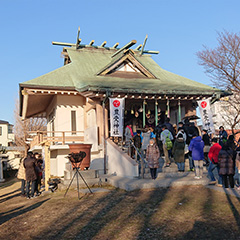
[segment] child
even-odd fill
[[[178,167],[178,171],[180,172],[184,172],[185,168],[185,143],[183,138],[183,134],[179,133],[177,136],[177,139],[175,140],[172,152],[173,154],[174,160],[176,163]]]
[[[157,176],[157,169],[159,166],[159,162],[160,154],[159,149],[154,140],[155,139],[150,139],[149,144],[147,148],[146,155],[146,159],[148,163],[148,167],[149,166],[152,179],[154,179],[155,180]]]
[[[36,190],[36,194],[38,197],[41,193],[40,190],[41,186],[42,172],[43,171],[42,168],[43,161],[40,157],[37,161],[37,168],[36,166],[37,171],[37,175]]]

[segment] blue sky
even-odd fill
[[[14,114],[15,102],[18,97],[18,83],[32,79],[62,66],[64,61],[60,56],[62,48],[51,44],[52,41],[75,42],[78,26],[80,26],[82,42],[88,44],[93,38],[98,45],[107,40],[107,46],[112,46],[117,42],[122,46],[134,39],[140,44],[148,33],[147,50],[159,50],[160,54],[152,57],[162,68],[199,82],[211,85],[209,77],[205,74],[203,68],[198,63],[196,52],[202,49],[204,44],[210,47],[216,46],[217,31],[239,32],[240,13],[239,15],[240,1],[236,0],[143,0],[114,1],[108,0],[103,1],[97,0],[88,1],[38,0],[0,0],[0,41],[1,47],[0,70],[0,80],[1,84],[0,91],[0,119],[14,123]]]

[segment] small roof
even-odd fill
[[[9,124],[9,122],[8,121],[0,120],[0,124]]]
[[[73,89],[82,92],[91,90],[92,91],[104,91],[106,90],[115,92],[115,91],[119,92],[161,94],[181,94],[191,95],[202,94],[211,96],[215,92],[220,92],[220,90],[197,82],[170,72],[163,69],[152,59],[150,55],[144,55],[140,54],[140,51],[128,51],[122,52],[113,57],[111,56],[118,51],[117,49],[107,48],[98,48],[91,46],[87,47],[80,47],[76,49],[75,47],[66,47],[64,50],[70,58],[70,63],[53,71],[31,80],[21,83],[19,87],[31,87],[53,89]],[[123,57],[131,56],[148,72],[155,77],[137,77],[125,75],[124,77],[114,76],[110,74],[103,75],[99,74],[105,69],[112,66]]]

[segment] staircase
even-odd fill
[[[185,177],[190,175],[194,176],[196,174],[193,172],[189,172],[189,161],[187,158],[185,161],[185,172],[178,172],[177,164],[174,162],[171,163],[170,167],[165,167],[165,162],[164,157],[160,157],[159,162],[159,167],[157,171],[158,173],[157,177],[158,179],[163,178],[178,178]],[[151,179],[150,169],[149,168],[146,163],[144,177],[144,179]],[[207,175],[207,171],[206,167],[203,167],[203,173]]]

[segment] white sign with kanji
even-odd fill
[[[125,99],[123,98],[109,98],[110,104],[110,131],[111,136],[120,137],[124,136],[123,135],[123,125],[124,113],[124,109]]]
[[[209,134],[215,133],[215,130],[212,118],[212,112],[210,106],[210,101],[209,99],[205,99],[203,100],[197,101],[199,108],[201,116],[203,127],[204,130],[205,128],[208,132],[208,134]]]

